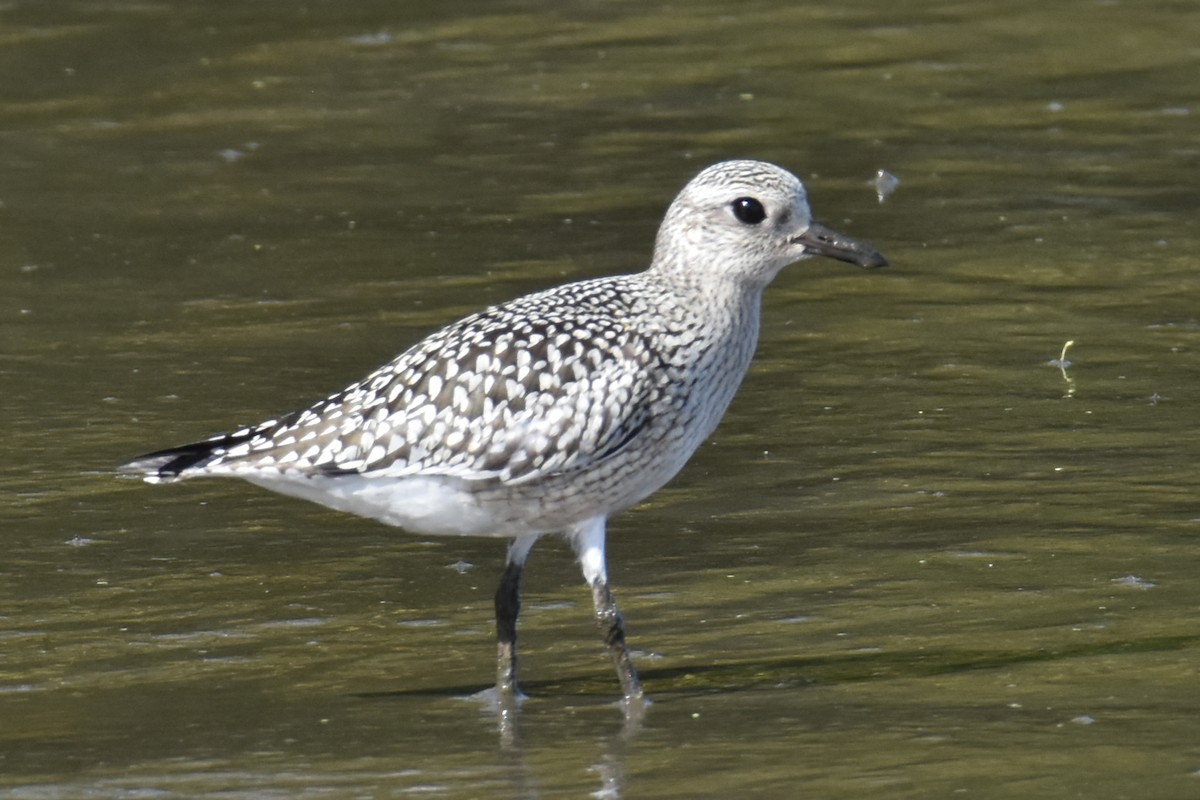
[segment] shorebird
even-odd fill
[[[643,272],[566,284],[487,308],[433,333],[360,381],[302,410],[213,438],[141,456],[120,468],[155,484],[208,476],[230,477],[426,535],[464,535],[508,538],[507,560],[495,597],[498,689],[502,697],[519,698],[516,645],[522,568],[533,544],[543,534],[560,533],[570,541],[592,593],[596,620],[616,667],[626,705],[643,702],[643,692],[608,579],[605,552],[606,520],[644,499],[672,479],[720,421],[745,374],[757,344],[762,292],[784,267],[812,256],[826,256],[870,269],[888,265],[877,249],[814,222],[802,182],[780,166],[740,159],[708,166],[686,185],[670,205],[658,232],[650,266]]]

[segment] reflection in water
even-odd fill
[[[586,770],[587,774],[595,776],[599,781],[599,786],[587,795],[598,800],[620,800],[625,790],[628,759],[646,715],[649,701],[636,704],[636,710],[623,714],[623,721],[619,728],[597,738],[599,752]],[[527,745],[521,734],[522,723],[519,708],[495,708],[489,709],[495,713],[501,748],[510,765],[510,776],[515,798],[538,798],[544,796],[531,763],[533,752],[527,752]],[[621,702],[622,711],[626,711],[624,701]]]

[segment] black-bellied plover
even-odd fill
[[[498,650],[497,686],[502,697],[518,697],[516,636],[521,570],[534,542],[545,533],[562,533],[571,542],[593,595],[595,614],[629,704],[642,702],[642,690],[606,574],[605,535],[607,518],[647,497],[670,480],[717,425],[746,373],[758,339],[761,293],[785,265],[819,254],[866,267],[886,267],[885,257],[869,246],[813,222],[803,184],[785,169],[759,161],[720,162],[700,172],[672,201],[657,235],[652,262],[644,272],[567,284],[488,308],[434,333],[367,377],[306,409],[208,440],[145,455],[121,467],[153,484],[209,475],[241,478],[263,487],[428,535],[470,535],[508,538],[507,562],[495,598]]]

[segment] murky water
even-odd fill
[[[6,423],[0,509],[0,787],[14,798],[123,797],[1194,797],[1200,794],[1200,523],[1196,487],[1200,331],[1197,210],[1200,205],[1200,15],[1189,2],[844,3],[832,8],[700,2],[658,9],[643,4],[9,3],[0,8],[0,405]],[[509,734],[467,697],[492,680],[491,596],[503,555],[498,541],[430,541],[229,482],[155,488],[116,480],[109,470],[129,456],[284,412],[352,381],[431,329],[483,304],[574,278],[640,268],[666,202],[703,164],[733,155],[777,160],[806,178],[818,217],[883,248],[894,269],[868,274],[815,260],[786,271],[767,295],[760,357],[721,429],[673,485],[612,524],[611,569],[654,706],[635,730],[611,707],[617,685],[590,624],[589,598],[562,543],[539,543],[527,575],[523,666],[532,698]],[[882,205],[868,182],[882,167],[902,180]],[[1048,365],[1071,339],[1067,369]]]

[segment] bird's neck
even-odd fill
[[[702,279],[691,279],[672,271],[663,271],[653,267],[641,276],[656,288],[653,294],[661,298],[662,303],[673,308],[663,310],[662,318],[671,320],[677,334],[692,342],[703,358],[741,375],[748,366],[756,347],[759,333],[762,288],[708,275]]]

